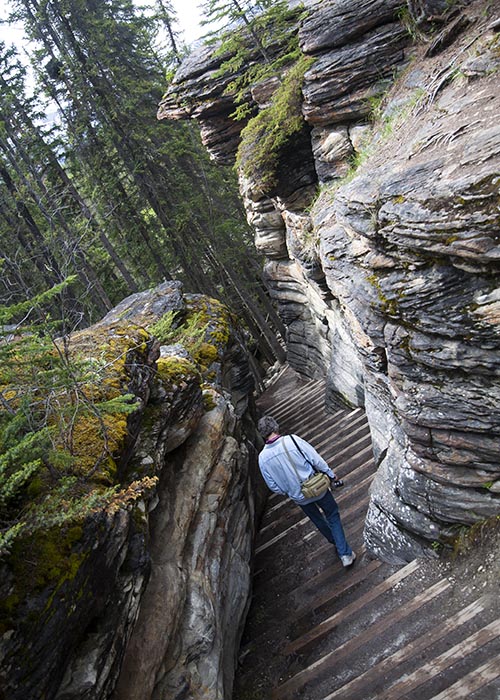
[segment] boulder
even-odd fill
[[[156,288],[128,297],[95,326],[75,334],[65,343],[69,353],[104,366],[99,385],[86,387],[87,395],[110,399],[124,392],[135,397],[134,410],[114,418],[121,427],[103,436],[97,423],[92,429],[77,416],[73,419],[74,462],[88,491],[85,510],[75,498],[76,482],[67,483],[64,504],[68,513],[17,539],[2,563],[0,656],[2,688],[11,700],[53,698],[59,700],[170,696],[187,691],[192,698],[230,696],[236,655],[249,597],[251,555],[256,519],[264,501],[263,485],[255,480],[256,458],[252,400],[253,383],[243,341],[230,313],[219,302],[200,295],[185,295],[179,282],[166,282]],[[97,462],[104,442],[109,458]],[[110,414],[101,419],[112,427]],[[50,515],[49,502],[47,494],[44,509]]]

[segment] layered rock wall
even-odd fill
[[[258,249],[266,255],[265,277],[287,327],[289,363],[309,376],[328,375],[327,402],[343,401],[367,409],[378,467],[364,536],[371,552],[387,560],[400,563],[450,542],[459,527],[498,514],[499,473],[498,328],[498,256],[500,137],[497,121],[500,80],[499,4],[477,1],[451,7],[447,2],[355,0],[310,1],[299,32],[301,50],[314,61],[305,74],[302,90],[303,128],[281,152],[274,185],[266,191],[258,180],[241,176],[241,191]],[[238,126],[231,121],[225,85],[212,83],[203,63],[207,54],[194,55],[177,77],[160,108],[159,117],[178,118],[175,105],[181,95],[192,106],[189,117],[203,109],[203,136],[215,159],[225,163],[234,160]],[[264,109],[270,100],[268,84],[265,99],[259,103],[260,90],[253,90],[254,108]],[[208,104],[204,99],[208,83],[214,88]]]

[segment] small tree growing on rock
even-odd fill
[[[300,8],[289,10],[286,0],[275,2],[244,2],[240,0],[210,0],[202,6],[206,17],[204,24],[215,25],[216,29],[208,35],[208,39],[218,44],[214,54],[223,58],[218,74],[234,76],[225,91],[234,97],[237,107],[233,115],[235,119],[246,119],[253,111],[249,93],[251,86],[273,76],[280,78],[282,69],[292,64],[300,57],[296,27],[302,12]]]
[[[62,323],[52,320],[46,309],[76,278],[72,277],[31,299],[0,309],[0,556],[5,555],[19,536],[26,535],[86,516],[96,508],[106,507],[121,494],[115,460],[121,453],[128,434],[126,415],[138,410],[134,395],[126,387],[126,352],[145,343],[139,329],[137,339],[131,330],[122,343],[95,345],[91,354],[86,330],[76,334],[75,342],[67,336],[56,337]]]

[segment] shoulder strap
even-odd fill
[[[288,449],[286,445],[286,441],[284,437],[283,439],[283,447],[288,459],[296,474],[298,480],[301,485],[302,483],[298,471],[294,462],[291,457]],[[293,436],[290,436],[294,442],[296,445],[295,440],[293,440]]]
[[[295,436],[291,435],[290,436],[296,447],[306,462],[310,465],[314,472],[316,472],[316,470],[314,466],[308,458],[304,454],[294,437]]]

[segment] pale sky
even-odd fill
[[[177,15],[177,29],[183,33],[183,37],[186,43],[190,44],[203,35],[208,30],[199,26],[200,14],[199,6],[203,0],[171,0]],[[0,24],[0,39],[2,39],[8,44],[15,43],[21,48],[23,43],[22,40],[22,28],[17,29],[13,27]],[[0,19],[4,19],[7,15],[10,7],[6,0],[0,0]]]
[[[208,29],[199,26],[200,13],[199,6],[202,0],[173,0],[172,3],[177,15],[177,21],[178,29],[184,32],[184,40],[189,44],[202,36]]]

